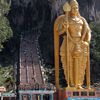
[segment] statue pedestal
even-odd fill
[[[93,90],[81,89],[83,90],[77,90],[71,89],[73,90],[62,89],[61,89],[57,90],[57,91],[54,95],[54,100],[68,100],[68,98],[96,98],[97,97],[96,92],[93,88]]]
[[[66,93],[68,92],[66,90],[62,89],[59,90],[58,89],[54,95],[54,100],[64,100],[68,98],[68,95]]]

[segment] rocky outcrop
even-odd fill
[[[45,20],[49,18],[48,17],[53,21],[54,18],[55,20],[55,17],[63,13],[62,7],[65,2],[69,0],[45,0],[45,2],[42,0],[41,1],[37,0],[12,0],[12,4],[10,13],[10,17],[11,21],[16,27],[16,28],[21,27],[23,27],[24,24],[24,28],[27,29],[29,27],[33,28],[34,27],[40,25],[40,24],[42,20],[42,26],[44,22],[45,24]],[[82,16],[83,16],[90,21],[96,20],[100,19],[100,10],[99,3],[100,1],[98,0],[78,0],[80,7],[80,11]],[[45,14],[46,12],[46,16]]]
[[[9,13],[9,19],[11,23],[11,25],[14,31],[18,33],[18,32],[25,31],[29,30],[29,31],[33,29],[40,29],[42,33],[40,39],[40,44],[41,50],[43,55],[42,55],[45,60],[47,64],[52,64],[52,66],[54,62],[53,57],[53,25],[55,18],[59,15],[63,13],[62,7],[63,5],[67,0],[34,0],[12,0],[11,7],[11,9]],[[100,8],[99,6],[100,0],[78,0],[80,7],[80,11],[81,15],[85,17],[88,21],[88,22],[92,21],[96,21],[100,20]]]
[[[12,27],[14,27],[15,30],[21,30],[19,31],[26,30],[30,30],[35,28],[39,28],[43,27],[44,22],[45,24],[46,18],[48,21],[49,17],[50,13],[49,13],[48,9],[49,11],[49,6],[47,5],[49,5],[48,1],[43,2],[43,0],[39,1],[40,0],[12,0],[11,7],[9,14],[9,19],[11,23]]]
[[[98,20],[100,13],[99,1],[100,2],[99,0],[78,0],[80,8],[80,12],[82,16],[83,16],[90,21],[97,20]],[[56,14],[58,17],[58,15],[63,13],[62,8],[63,4],[67,1],[70,1],[68,0],[54,0],[50,3],[52,3],[52,8],[51,13],[52,11],[52,16],[53,18]]]

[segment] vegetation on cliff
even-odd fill
[[[11,91],[14,90],[15,82],[15,81],[14,77],[11,76],[14,76],[14,72],[13,69],[14,71],[13,66],[8,66],[10,67],[6,66],[8,67],[1,67],[0,65],[0,86],[4,86],[7,90],[7,91]]]
[[[0,86],[4,86],[8,89],[6,90],[11,90],[14,83],[13,74],[12,76],[13,72],[13,67],[10,66],[12,65],[7,66],[3,63],[6,62],[7,65],[7,61],[8,63],[10,59],[9,58],[6,53],[2,53],[5,49],[5,45],[10,39],[13,35],[13,32],[10,26],[9,20],[7,19],[7,15],[9,11],[10,7],[10,6],[9,2],[2,0],[0,0]],[[6,61],[3,59],[7,58]]]
[[[1,51],[3,47],[3,43],[7,41],[9,38],[13,36],[13,33],[8,20],[6,17],[7,14],[9,10],[9,6],[10,8],[9,4],[6,3],[8,2],[0,2],[0,51]]]

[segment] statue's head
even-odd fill
[[[71,13],[74,14],[78,14],[79,12],[79,6],[77,0],[71,0],[69,4],[70,4],[71,8]]]
[[[70,3],[70,5],[71,7],[78,6],[78,4],[77,0],[71,0]]]
[[[71,0],[69,3],[67,2],[64,4],[63,9],[65,13],[68,12],[69,12],[69,16],[76,16],[80,17],[79,8],[79,6],[77,0]]]

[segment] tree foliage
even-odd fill
[[[0,65],[0,86],[3,86],[7,88],[7,91],[12,91],[10,90],[14,89],[15,81],[13,77],[12,78],[13,74],[13,67],[12,66],[6,67],[1,67]]]
[[[9,39],[11,36],[12,38],[13,33],[8,20],[6,16],[7,16],[7,14],[10,8],[9,3],[5,2],[7,1],[4,2],[4,0],[1,0],[0,3],[0,51],[1,51],[3,47],[3,43]]]
[[[92,39],[91,44],[92,48],[91,46],[91,52],[93,55],[94,59],[97,59],[99,62],[100,58],[100,44],[99,46],[100,42],[100,24],[98,23],[90,23],[90,26],[92,30]]]

